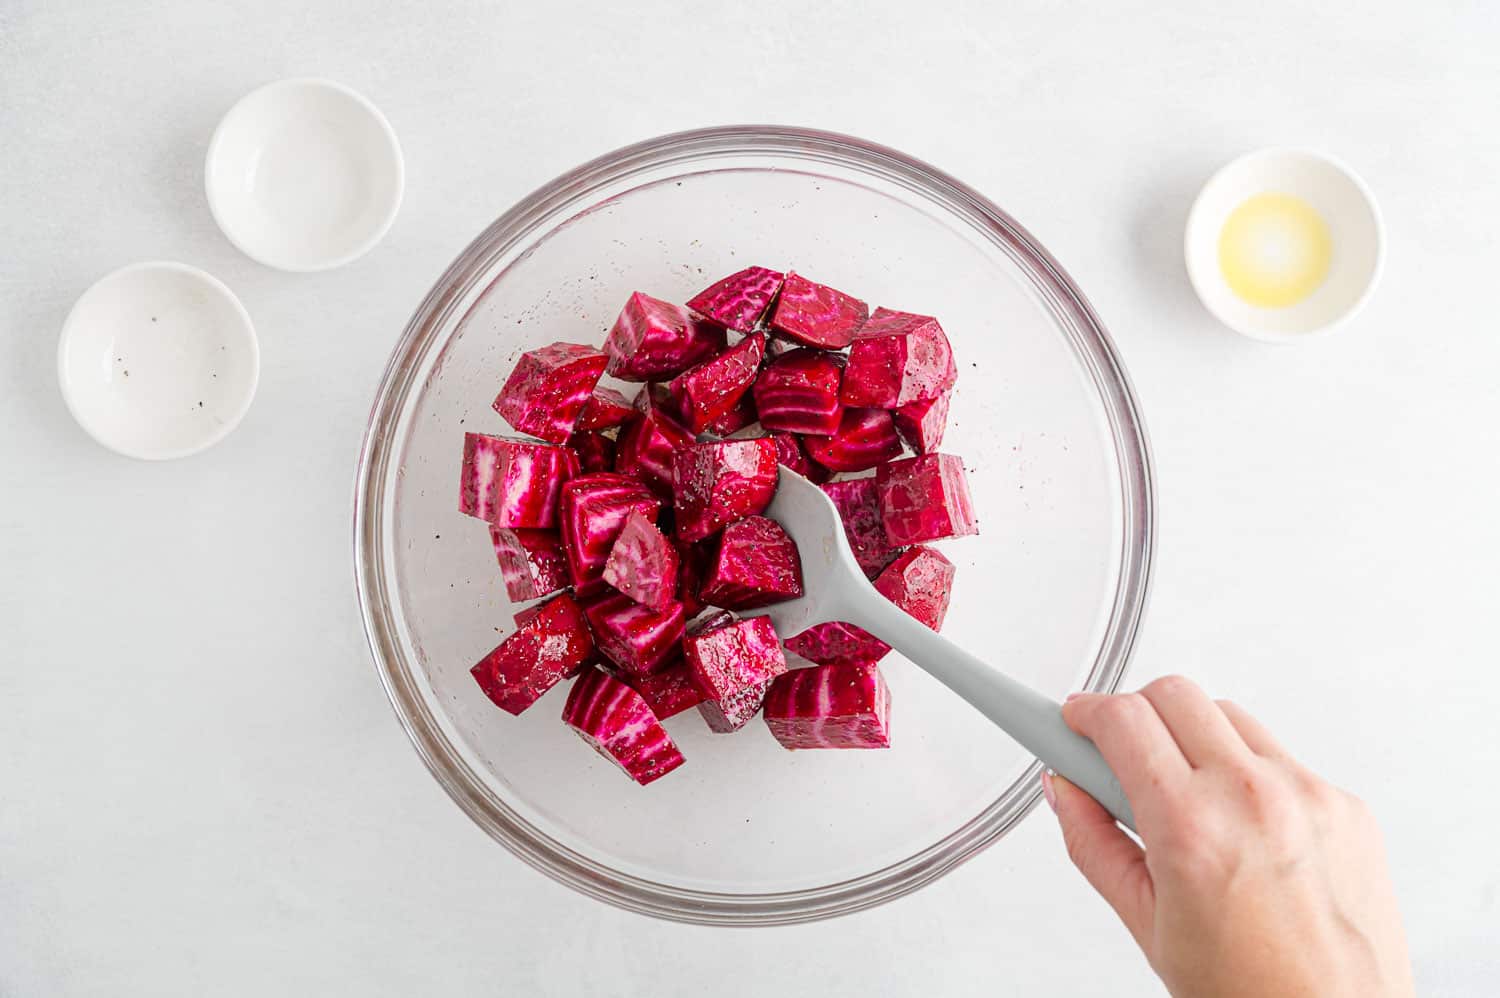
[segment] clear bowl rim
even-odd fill
[[[433,717],[415,684],[413,663],[406,661],[387,609],[396,591],[382,561],[387,470],[401,443],[399,429],[407,398],[419,385],[420,363],[459,302],[489,273],[490,264],[534,233],[540,224],[599,189],[645,171],[728,156],[789,156],[857,169],[908,188],[1024,255],[1056,306],[1069,310],[1083,338],[1081,354],[1109,417],[1121,479],[1123,530],[1120,569],[1110,622],[1085,688],[1113,692],[1124,676],[1148,599],[1154,548],[1155,490],[1149,445],[1134,392],[1113,343],[1093,307],[1063,268],[1018,222],[983,195],[939,169],[883,145],[834,132],[772,125],[733,125],[671,133],[626,146],[582,164],[525,196],[480,233],[443,273],[419,305],[392,352],[372,404],[354,480],[353,547],[356,593],[372,658],[398,720],[434,778],[473,821],[531,867],[586,895],[630,911],[687,923],[737,926],[798,924],[855,912],[901,897],[938,879],[1006,834],[1039,800],[1041,764],[1033,762],[1007,792],[965,824],[912,856],[865,875],[812,889],[752,894],[699,891],[653,881],[613,869],[558,843],[523,819],[478,781]]]

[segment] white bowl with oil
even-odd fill
[[[1190,211],[1185,234],[1185,260],[1190,281],[1206,308],[1228,327],[1249,337],[1272,342],[1292,342],[1333,330],[1354,316],[1369,298],[1382,270],[1384,251],[1383,227],[1377,205],[1367,185],[1349,167],[1327,155],[1304,150],[1272,148],[1249,153],[1223,166],[1204,186]]]

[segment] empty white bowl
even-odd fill
[[[1382,268],[1384,249],[1383,227],[1375,199],[1367,186],[1348,166],[1326,155],[1303,150],[1272,148],[1249,153],[1222,167],[1204,186],[1193,205],[1186,225],[1184,251],[1188,275],[1197,295],[1212,314],[1230,328],[1249,337],[1274,342],[1292,342],[1334,329],[1355,315],[1372,294]],[[1250,304],[1233,291],[1220,265],[1220,236],[1231,213],[1250,198],[1260,194],[1286,194],[1302,200],[1322,218],[1332,247],[1326,275],[1311,293],[1292,304],[1272,308]]]
[[[152,460],[183,457],[202,450],[227,436],[243,418],[255,393],[259,370],[259,348],[250,318],[239,300],[224,284],[201,270],[175,262],[145,262],[124,267],[99,280],[80,297],[64,322],[59,345],[59,381],[64,401],[83,429],[102,445],[129,457]]]
[[[351,262],[375,246],[391,226],[402,200],[405,167],[397,138],[386,118],[371,102],[349,88],[330,80],[306,78],[278,81],[255,90],[235,104],[220,123],[210,143],[206,166],[206,192],[214,219],[230,241],[252,259],[278,269],[301,272],[330,269]]]

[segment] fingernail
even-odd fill
[[[1041,777],[1044,796],[1050,808],[1056,813],[1056,804],[1055,789],[1053,783],[1052,774],[1050,771],[1044,770]]]
[[[1084,693],[1078,692],[1068,693],[1065,698],[1064,703],[1070,702],[1082,696]]]

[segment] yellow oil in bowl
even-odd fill
[[[1230,213],[1220,233],[1218,244],[1219,265],[1224,278],[1233,293],[1250,305],[1268,308],[1282,308],[1294,305],[1311,295],[1327,278],[1332,258],[1332,238],[1323,217],[1302,198],[1283,193],[1267,192],[1250,196]]]

